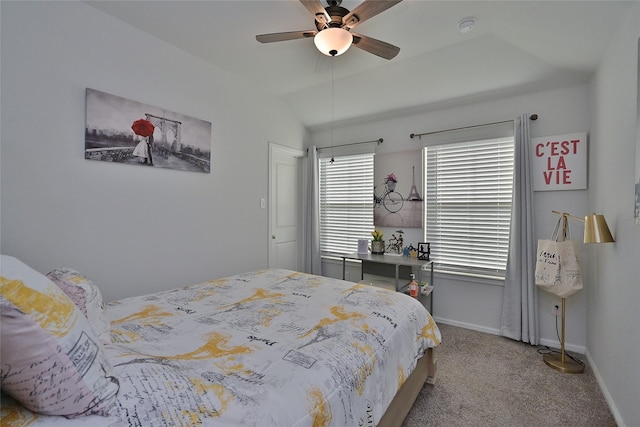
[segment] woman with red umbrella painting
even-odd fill
[[[133,155],[142,159],[144,159],[142,163],[153,165],[152,151],[153,139],[153,134],[155,127],[150,121],[143,119],[139,119],[134,121],[131,127],[135,134],[141,137],[140,141],[133,151]]]

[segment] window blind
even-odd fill
[[[425,225],[426,241],[430,242],[434,261],[447,269],[465,273],[504,277],[508,252],[512,200],[514,141],[513,137],[464,142],[429,146],[424,149],[426,172]]]
[[[373,228],[373,163],[374,153],[333,157],[335,161],[331,163],[329,158],[319,158],[320,231],[320,249],[323,254],[343,254],[357,252],[357,240],[364,238],[370,239]]]

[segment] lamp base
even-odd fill
[[[544,363],[549,366],[563,373],[573,373],[575,374],[584,372],[584,365],[576,362],[567,356],[564,357],[564,363],[562,360],[562,355],[555,353],[548,353],[543,356]]]

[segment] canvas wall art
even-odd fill
[[[587,132],[574,133],[535,138],[531,138],[531,160],[533,189],[535,191],[575,190],[587,188]]]
[[[209,173],[211,169],[211,122],[184,115],[93,89],[86,88],[85,159],[122,163],[150,167]]]
[[[422,227],[423,209],[423,203],[422,192],[423,186],[421,149],[394,153],[376,154],[374,158],[374,226],[379,227],[389,227],[418,228]]]

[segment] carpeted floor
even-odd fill
[[[446,325],[439,325],[444,339],[436,352],[438,367],[435,386],[425,385],[402,427],[445,426],[529,426],[598,427],[617,426],[588,363],[583,374],[564,374],[545,365],[536,347],[497,336]],[[578,355],[581,360],[586,361],[584,355]]]

